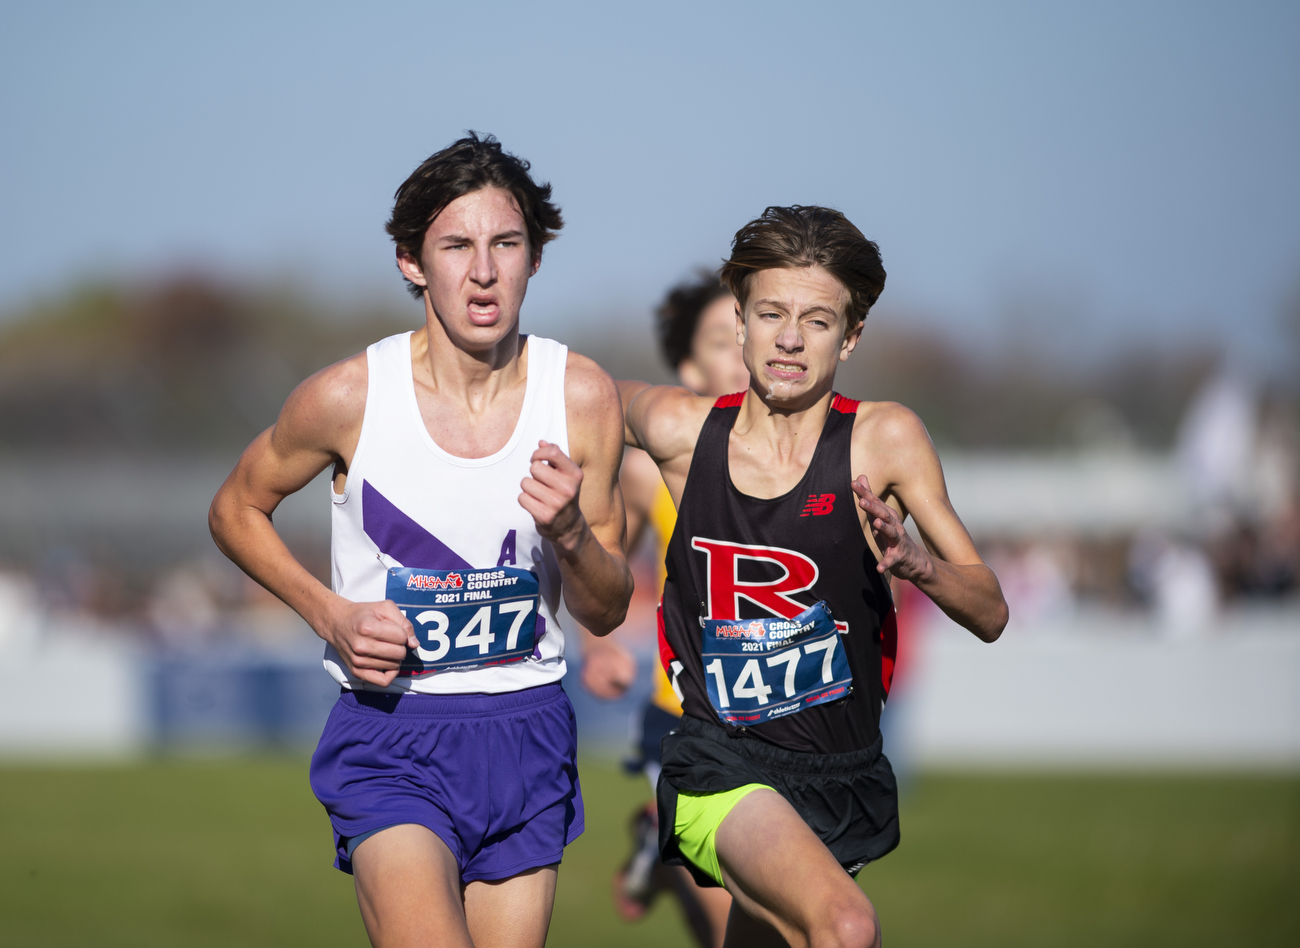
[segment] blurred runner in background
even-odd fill
[[[736,333],[735,298],[714,272],[701,271],[695,280],[673,287],[656,313],[661,352],[684,386],[702,395],[714,397],[748,388],[749,378]],[[640,918],[661,891],[669,890],[678,897],[692,933],[703,948],[721,946],[732,899],[724,889],[698,887],[684,867],[663,865],[658,856],[657,807],[652,799],[648,806],[638,807],[633,816],[634,850],[629,860],[614,876],[614,897],[620,914],[631,921]],[[653,460],[642,449],[627,449],[620,476],[627,511],[629,551],[635,550],[647,528],[653,529],[659,592],[665,576],[664,555],[676,521],[676,508]],[[641,714],[641,738],[629,767],[645,773],[653,794],[660,773],[660,741],[682,716],[681,701],[659,661],[654,662],[652,693]],[[632,683],[636,675],[635,658],[613,637],[585,636],[582,682],[597,698],[618,698]]]

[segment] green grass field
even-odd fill
[[[1300,778],[1220,776],[929,776],[922,776],[904,801],[901,848],[863,873],[860,880],[877,905],[889,946],[1300,945]],[[349,879],[332,868],[327,820],[308,789],[305,759],[165,761],[126,766],[0,767],[0,944],[20,946],[155,946],[366,945]],[[628,926],[615,917],[609,895],[609,870],[626,854],[626,819],[645,787],[604,762],[586,761],[582,770],[587,802],[587,832],[565,855],[549,945],[558,946],[674,946],[688,943],[675,908],[663,900],[642,923]]]

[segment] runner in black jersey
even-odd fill
[[[737,298],[737,331],[751,377],[749,390],[714,400],[677,388],[621,382],[628,442],[654,458],[679,509],[668,551],[660,640],[663,664],[683,697],[684,718],[663,741],[663,770],[658,790],[664,860],[683,862],[702,884],[724,885],[734,897],[726,944],[872,946],[881,943],[876,912],[851,875],[898,844],[896,785],[881,746],[879,719],[891,674],[894,626],[888,574],[911,580],[951,617],[987,642],[998,638],[1008,616],[1001,590],[949,503],[937,455],[919,418],[900,404],[854,402],[833,392],[836,363],[847,359],[861,338],[862,320],[885,284],[878,249],[840,213],[822,207],[771,208],[738,232],[721,275]],[[911,515],[924,543],[913,542],[902,524]]]

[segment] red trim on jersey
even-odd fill
[[[899,634],[896,610],[892,608],[882,624],[881,631],[881,675],[884,694],[887,699],[891,687],[898,650]]]
[[[743,403],[745,391],[735,393],[722,396],[717,399],[714,404],[714,408],[727,408],[740,407]]]
[[[860,403],[858,400],[850,399],[835,393],[832,403],[831,408],[842,413],[851,415],[856,413]]]
[[[666,639],[662,604],[661,600],[656,612],[658,647],[661,664],[670,681],[674,679],[671,663],[676,660],[676,656]]]

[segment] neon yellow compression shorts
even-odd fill
[[[681,854],[720,885],[724,885],[715,845],[715,838],[718,827],[739,801],[755,790],[772,788],[760,783],[750,783],[732,790],[712,794],[678,793],[674,829]]]

